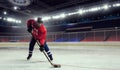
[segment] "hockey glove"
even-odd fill
[[[39,49],[42,53],[44,50],[44,46],[42,44]]]
[[[32,29],[27,29],[28,32],[31,33]]]
[[[28,26],[27,32],[28,31],[30,34],[32,30],[32,26]]]

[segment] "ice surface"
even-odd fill
[[[13,47],[6,47],[2,46],[4,47],[0,47],[0,70],[120,70],[120,47],[112,47],[106,46],[108,47],[102,46],[100,47],[96,46],[92,47],[88,46],[77,47],[71,46],[68,47],[64,46],[66,47],[61,46],[63,47],[58,46],[54,47],[50,46],[52,52],[54,57],[54,59],[53,63],[57,64],[61,64],[61,68],[53,68],[49,63],[45,57],[37,48],[34,50],[33,57],[28,61],[27,62],[26,58],[28,54],[28,48],[24,48],[24,46],[19,48]]]

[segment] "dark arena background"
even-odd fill
[[[32,57],[29,61],[26,59],[28,54],[29,44],[29,43],[31,39],[31,34],[27,32],[27,27],[26,23],[28,19],[32,18],[36,20],[38,16],[39,17],[42,17],[43,22],[47,29],[47,43],[53,55],[54,60],[51,62],[61,64],[61,68],[57,68],[60,70],[114,70],[120,70],[120,0],[0,0],[0,57],[0,70],[51,70],[49,69],[54,70],[54,69],[49,63],[42,52],[39,51],[39,48],[37,44],[35,46],[34,53]]]

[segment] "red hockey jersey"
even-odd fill
[[[43,23],[41,23],[39,28],[34,26],[33,25],[33,29],[32,33],[34,37],[35,38],[39,41],[41,45],[45,45],[44,44],[46,40],[46,35],[47,31]]]
[[[27,21],[27,26],[28,28],[32,27],[32,33],[33,37],[39,41],[41,45],[45,45],[44,44],[46,40],[46,35],[47,31],[43,23],[39,24],[41,25],[39,27],[37,23],[34,19],[31,19]]]

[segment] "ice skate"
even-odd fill
[[[28,59],[29,61],[32,56],[32,54],[29,54],[27,58],[27,61]]]
[[[52,55],[49,55],[50,60],[52,61],[53,59]]]

